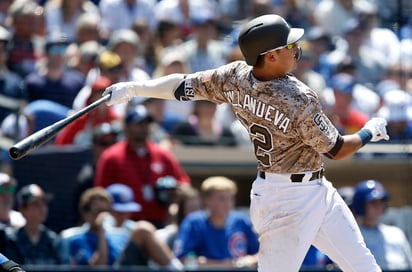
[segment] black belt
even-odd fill
[[[310,181],[316,180],[322,178],[323,176],[324,169],[322,167],[320,170],[313,172],[312,171],[312,175],[309,180]],[[291,182],[302,182],[303,178],[304,178],[305,174],[291,174],[290,177]],[[267,178],[265,172],[261,171],[259,171],[259,177],[263,179]]]

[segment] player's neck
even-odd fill
[[[287,76],[287,75],[285,72],[281,71],[276,71],[270,70],[264,67],[254,67],[252,71],[253,76],[258,80],[263,81],[268,81],[273,80],[279,78],[283,78]]]

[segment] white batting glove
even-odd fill
[[[129,82],[121,82],[112,85],[106,88],[102,95],[103,96],[108,95],[106,94],[111,94],[110,99],[105,103],[109,106],[116,104],[119,104],[127,102],[136,95],[134,90],[133,83]]]
[[[389,140],[390,138],[386,130],[387,121],[383,118],[379,117],[375,117],[366,122],[363,128],[368,130],[372,133],[372,137],[371,142],[376,142],[384,139],[385,140]]]

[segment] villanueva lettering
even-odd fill
[[[247,109],[251,112],[256,116],[260,118],[263,118],[268,121],[272,123],[285,134],[290,123],[290,118],[284,113],[279,110],[271,105],[269,105],[264,102],[253,97],[248,94],[244,94],[243,99],[242,98],[239,91],[229,91],[224,93],[231,104],[235,107],[239,107],[243,109]]]

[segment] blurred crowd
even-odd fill
[[[293,26],[306,29],[301,44],[302,58],[294,74],[318,94],[329,117],[343,134],[355,133],[373,116],[385,117],[388,122],[389,143],[408,143],[412,138],[412,1],[361,0],[53,0],[0,0],[0,146],[1,152],[0,197],[14,194],[17,187],[8,150],[13,143],[89,105],[100,98],[105,88],[116,82],[144,80],[174,73],[187,73],[210,69],[242,58],[237,42],[239,26],[247,20],[264,14],[275,13],[281,15]],[[170,151],[174,145],[249,147],[250,143],[246,131],[226,105],[217,105],[207,101],[183,102],[135,97],[128,104],[111,106],[102,105],[69,125],[47,144],[57,148],[72,145],[91,149],[92,159],[84,165],[77,181],[73,207],[79,224],[58,234],[43,225],[51,197],[35,184],[22,188],[17,197],[16,205],[21,212],[11,211],[1,215],[0,221],[16,230],[10,234],[9,253],[22,264],[49,264],[68,263],[80,265],[125,264],[159,266],[179,271],[194,255],[195,265],[222,266],[255,266],[256,238],[248,220],[239,214],[232,215],[233,199],[237,190],[232,181],[222,177],[213,177],[199,193],[192,187],[190,178]],[[219,231],[226,220],[240,228],[231,248],[209,245],[207,235],[224,235]],[[319,253],[310,251],[308,263],[326,265],[330,261]],[[184,222],[184,232],[180,233],[180,226],[186,214],[201,207],[205,209]],[[0,201],[0,209],[14,206],[14,200]],[[216,210],[213,225],[207,225],[206,215]],[[26,239],[26,247],[22,249],[17,246],[19,239]],[[195,207],[185,206],[185,198],[189,199]],[[219,195],[214,202],[209,200],[215,193]]]

